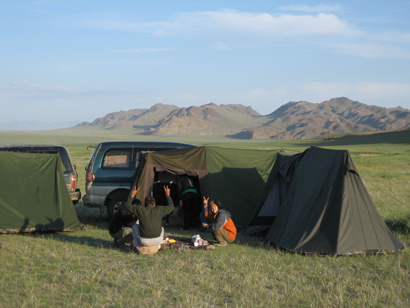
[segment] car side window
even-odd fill
[[[105,168],[128,168],[130,164],[131,156],[131,149],[115,149],[113,150],[108,150],[104,155],[102,167]]]

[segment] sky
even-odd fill
[[[0,130],[13,121],[33,121],[45,123],[63,123],[67,121],[92,121],[111,112],[140,108],[147,109],[158,103],[188,107],[209,104],[240,104],[251,107],[262,115],[267,115],[290,101],[304,101],[319,103],[337,97],[344,97],[370,105],[410,108],[410,1],[281,1],[255,0],[163,1],[99,0],[76,1],[50,0],[28,1],[0,0]]]

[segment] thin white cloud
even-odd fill
[[[327,98],[345,96],[351,98],[356,97],[360,97],[364,99],[383,99],[410,98],[410,84],[396,83],[365,82],[353,83],[341,82],[337,83],[316,82],[307,84],[302,89],[307,92],[313,92],[318,96]]]
[[[354,90],[359,91],[365,95],[369,98],[389,98],[410,97],[410,84],[392,83],[388,83],[366,82],[362,83]]]
[[[141,49],[136,49],[122,50],[118,50],[118,52],[129,53],[152,53],[163,52],[176,50],[173,48],[143,48]]]
[[[112,30],[125,31],[129,31],[142,33],[149,34],[156,37],[168,35],[175,32],[174,28],[178,25],[174,22],[133,22],[131,21],[127,22],[116,20],[100,20],[98,19],[87,23],[90,27],[94,28]]]
[[[275,13],[254,13],[231,10],[183,12],[172,15],[165,20],[148,21],[131,17],[126,17],[112,14],[95,16],[86,23],[87,27],[109,30],[133,32],[158,38],[165,37],[181,38],[188,40],[197,40],[204,44],[208,44],[214,48],[223,50],[237,48],[263,48],[269,46],[285,46],[288,42],[292,46],[299,46],[301,51],[304,48],[319,48],[319,50],[359,57],[374,58],[409,58],[410,48],[410,32],[385,31],[375,32],[360,29],[359,24],[354,24],[336,14],[343,10],[339,5],[328,4],[324,5],[292,5],[279,7]],[[128,50],[121,49],[116,51],[127,53],[151,53],[172,51],[172,48],[137,48]]]
[[[217,41],[212,44],[215,49],[227,50],[232,48],[232,44],[229,43],[225,41]]]
[[[350,25],[333,14],[320,13],[316,15],[295,15],[287,14],[276,16],[266,13],[248,13],[226,10],[221,11],[188,12],[177,14],[172,22],[131,22],[99,20],[91,23],[92,27],[126,31],[131,31],[150,34],[154,36],[177,35],[200,38],[206,36],[217,37],[235,35],[245,36],[248,35],[260,35],[274,37],[323,34],[350,35],[357,35],[359,32]]]
[[[385,32],[375,33],[372,38],[386,42],[401,42],[404,44],[410,44],[410,32],[401,32],[383,31]]]
[[[400,32],[384,31],[377,33],[369,33],[355,39],[343,41],[335,44],[330,48],[335,48],[338,52],[354,56],[357,56],[369,58],[395,58],[410,59],[410,32]]]
[[[334,47],[338,52],[343,53],[348,55],[357,56],[368,58],[385,58],[392,57],[397,58],[410,59],[410,49],[406,46],[400,46],[401,44],[398,45],[384,44],[377,42],[351,43],[350,42],[346,43],[336,44]]]
[[[251,89],[251,93],[252,95],[257,96],[264,95],[266,92],[266,90],[261,88],[254,88],[256,89]]]
[[[79,97],[85,97],[102,95],[107,96],[115,96],[127,94],[141,93],[137,91],[125,91],[107,87],[82,88],[63,85],[54,85],[38,84],[24,80],[20,81],[15,81],[9,84],[0,86],[0,90],[2,93],[4,99],[23,99],[27,100],[38,99],[56,99],[64,97],[65,98],[74,96]]]
[[[277,9],[280,11],[303,12],[309,13],[328,12],[340,11],[341,7],[338,5],[318,5],[314,6],[304,5],[292,5],[290,6],[282,6]]]
[[[282,6],[281,11],[294,11],[303,12],[303,15],[291,14],[276,15],[265,13],[252,13],[229,10],[186,12],[175,14],[171,21],[139,22],[110,19],[98,20],[92,23],[92,27],[122,31],[131,31],[150,35],[156,37],[172,36],[187,39],[201,40],[208,43],[216,49],[228,49],[240,47],[260,47],[272,44],[285,44],[287,39],[300,40],[298,44],[302,47],[310,45],[338,53],[359,57],[376,58],[408,58],[410,53],[410,32],[401,33],[392,31],[374,32],[363,31],[354,25],[332,13],[324,13],[341,9],[336,5],[328,5],[306,6]],[[170,48],[146,48],[140,49],[119,50],[120,52],[139,53],[163,52],[174,50]]]
[[[188,33],[193,36],[198,31],[202,35],[209,33],[220,35],[229,34],[242,35],[260,35],[272,37],[333,34],[334,35],[356,35],[359,33],[347,23],[339,19],[336,15],[322,13],[315,15],[285,15],[275,16],[265,13],[245,13],[234,11],[219,11],[215,12],[207,12],[185,13],[180,13],[174,27],[183,33]]]

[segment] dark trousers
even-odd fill
[[[196,204],[197,198],[197,194],[192,192],[187,192],[182,195],[182,201],[183,207],[182,205],[183,221],[183,229],[187,229],[195,227],[197,222],[197,214],[197,208]]]

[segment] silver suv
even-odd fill
[[[139,162],[140,155],[146,152],[192,147],[196,147],[195,145],[183,143],[171,142],[135,141],[110,141],[97,144],[86,167],[86,185],[85,183],[86,194],[83,198],[84,205],[88,207],[100,207],[101,214],[107,206],[107,212],[110,219],[118,209],[120,205],[124,204],[128,197],[132,180]]]
[[[0,146],[0,151],[19,152],[28,153],[51,154],[57,154],[59,155],[64,166],[65,170],[63,174],[66,185],[73,204],[76,204],[81,198],[81,192],[79,188],[77,188],[77,182],[78,174],[75,166],[72,162],[71,158],[67,149],[63,146],[37,145],[23,145],[19,146]]]

